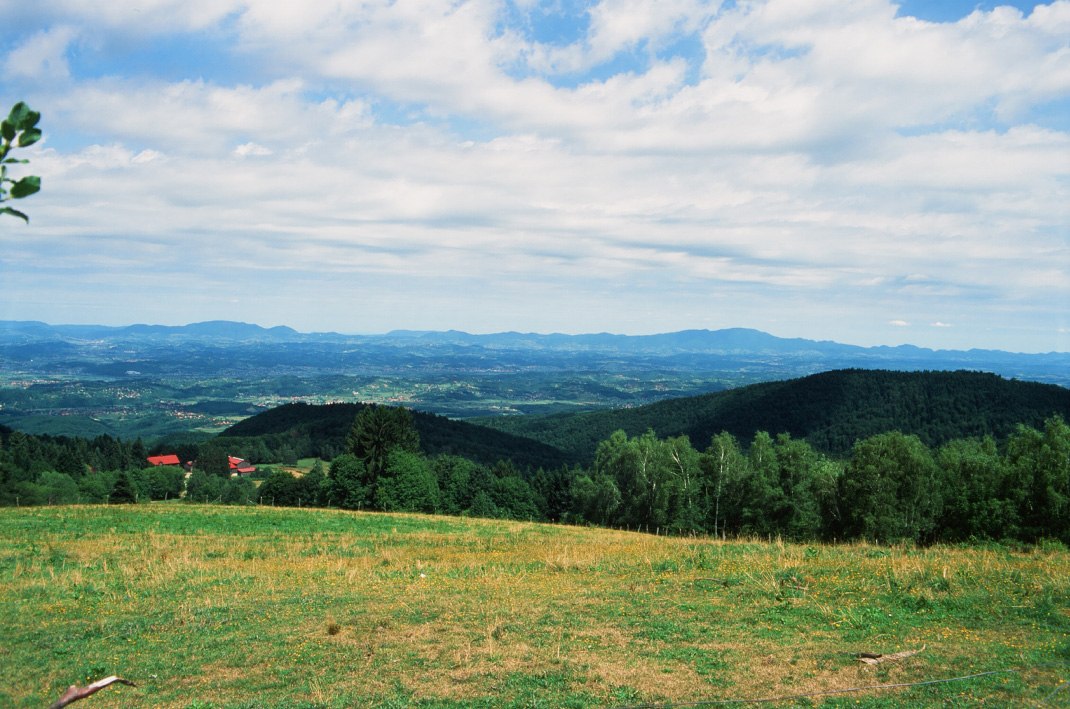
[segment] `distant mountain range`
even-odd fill
[[[0,321],[0,343],[21,343],[44,340],[84,341],[88,340],[121,341],[155,338],[218,339],[237,342],[248,341],[300,341],[308,336],[284,326],[264,328],[259,325],[227,321],[210,321],[178,326],[137,324],[125,326],[81,325],[52,325],[38,321]]]
[[[205,367],[240,366],[266,369],[299,367],[324,373],[344,371],[358,365],[453,368],[488,371],[501,367],[520,367],[538,371],[660,369],[675,371],[737,371],[754,373],[754,379],[784,378],[843,368],[922,370],[966,369],[992,372],[1007,377],[1070,385],[1070,353],[1023,354],[994,350],[934,350],[910,345],[866,347],[796,338],[782,338],[754,329],[690,330],[662,334],[633,336],[604,333],[575,335],[520,333],[471,334],[458,331],[395,331],[378,335],[347,335],[336,333],[301,333],[289,327],[266,328],[247,323],[214,321],[178,326],[144,325],[113,327],[94,325],[53,325],[32,321],[0,321],[0,365],[18,366],[29,361],[76,369],[86,360],[140,360],[139,370],[152,369],[151,363],[168,357],[177,345],[184,345],[184,367],[196,367],[200,357]]]

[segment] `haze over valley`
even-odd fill
[[[1065,385],[1070,383],[1070,353],[1024,354],[993,351],[938,351],[908,346],[867,348],[828,342],[782,338],[754,330],[688,331],[645,336],[508,333],[473,335],[460,332],[401,332],[361,336],[315,333],[220,321],[180,326],[69,326],[0,321],[0,422],[38,432],[153,436],[184,430],[215,432],[247,416],[284,403],[369,402],[401,405],[452,417],[534,414],[637,406],[669,398],[695,395],[762,381],[784,379],[842,368],[989,371],[1005,377]]]

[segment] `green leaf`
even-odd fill
[[[10,190],[12,198],[19,199],[32,195],[40,190],[40,176],[26,176],[15,183]]]
[[[23,213],[17,210],[13,209],[9,207],[0,208],[0,214],[8,214],[22,219],[29,224],[29,217]]]
[[[15,140],[16,130],[15,124],[5,119],[0,125],[0,134],[4,140],[9,141]]]
[[[6,121],[14,125],[12,126],[18,127],[23,121],[28,119],[34,113],[25,102],[20,101],[13,106]]]
[[[27,147],[37,142],[42,136],[41,130],[36,128],[28,128],[20,135],[17,143],[18,147]]]
[[[30,160],[24,159],[11,158],[7,158],[0,161],[4,164],[28,164]]]
[[[33,111],[29,111],[16,126],[19,130],[27,131],[35,128],[40,119],[41,115],[39,112]]]

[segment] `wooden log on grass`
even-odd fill
[[[59,709],[79,700],[83,699],[112,684],[117,683],[129,686],[136,687],[135,683],[113,675],[97,681],[85,687],[79,687],[73,684],[66,690],[62,696],[50,705],[49,709]]]

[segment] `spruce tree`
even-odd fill
[[[121,472],[117,476],[109,497],[109,502],[114,504],[137,503],[137,494],[133,484],[129,476],[126,472]]]

